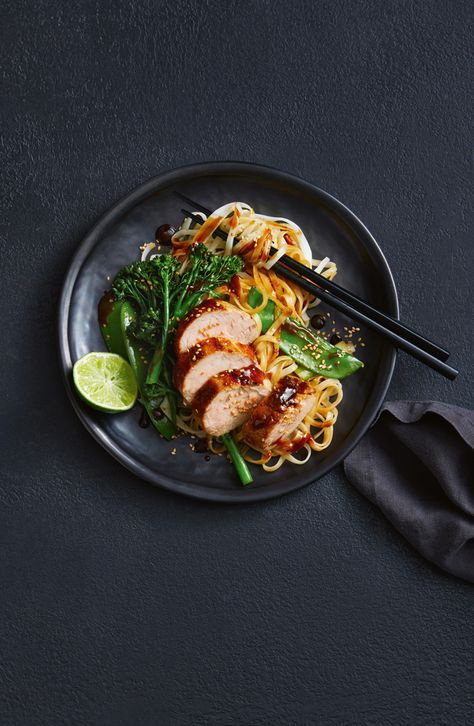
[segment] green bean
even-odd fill
[[[220,437],[222,442],[224,443],[234,466],[242,484],[242,485],[246,486],[253,482],[253,478],[247,465],[234,439],[231,434],[227,433]]]
[[[327,378],[343,379],[359,370],[364,365],[361,361],[337,347],[332,345],[324,338],[315,334],[309,329],[293,318],[288,318],[281,328],[279,346],[281,352],[290,356],[299,366],[299,373],[300,377],[307,379],[315,375],[321,375]],[[264,308],[258,314],[262,322],[262,334],[268,330],[275,318],[275,303],[270,299]],[[248,297],[248,303],[255,308],[261,304],[263,299],[261,293],[255,288],[251,288]]]

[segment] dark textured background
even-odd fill
[[[452,385],[406,357],[400,357],[390,391],[390,398],[429,398],[472,406],[471,318],[472,244],[467,232],[470,201],[469,56],[470,2],[255,1],[225,2],[86,2],[3,0],[1,52],[3,72],[1,309],[3,313],[1,382],[2,470],[0,497],[0,721],[4,726],[70,725],[355,725],[470,724],[473,711],[474,588],[426,564],[371,506],[349,487],[340,468],[314,485],[282,499],[254,506],[211,506],[175,497],[136,480],[94,442],[73,414],[59,379],[55,333],[58,292],[69,260],[80,238],[107,207],[139,182],[162,170],[193,161],[229,158],[263,162],[297,173],[338,196],[359,214],[382,245],[396,277],[404,320],[450,347],[463,374]]]

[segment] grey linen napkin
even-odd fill
[[[346,476],[359,491],[376,505],[398,530],[424,557],[450,573],[474,583],[474,412],[463,408],[435,402],[402,401],[386,403],[376,423],[344,462]]]

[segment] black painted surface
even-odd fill
[[[63,275],[75,245],[103,210],[137,183],[163,169],[194,161],[227,158],[257,161],[289,169],[335,194],[356,211],[382,244],[397,279],[404,320],[450,348],[463,374],[452,385],[405,357],[399,359],[390,393],[392,398],[432,398],[472,406],[472,306],[469,294],[472,277],[472,242],[467,234],[470,207],[469,32],[472,16],[468,2],[175,2],[23,2],[4,2],[1,51],[5,92],[2,140],[2,308],[3,314],[0,605],[0,721],[9,726],[47,724],[332,725],[468,724],[472,722],[473,588],[427,565],[346,482],[340,468],[319,483],[279,500],[247,507],[208,506],[169,495],[137,480],[103,452],[76,420],[59,381],[55,337],[56,302]]]

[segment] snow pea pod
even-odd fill
[[[359,370],[364,365],[361,361],[337,347],[332,345],[325,339],[312,333],[309,329],[293,318],[288,318],[281,328],[280,333],[280,351],[290,356],[300,367],[298,373],[303,379],[308,379],[315,375],[321,375],[327,378],[343,379]],[[258,313],[262,321],[262,333],[266,332],[274,320],[275,314],[275,304],[270,299],[264,309]],[[248,302],[253,307],[258,307],[262,301],[262,295],[255,287],[249,291]]]
[[[337,347],[330,344],[326,339],[315,335],[307,328],[294,319],[290,317],[282,326],[280,338],[280,350],[294,359],[299,365],[308,370],[328,378],[343,379],[354,373],[362,367],[363,363],[355,357]]]
[[[120,304],[120,318],[122,337],[126,351],[126,355],[135,374],[140,394],[140,401],[146,410],[152,424],[166,440],[171,440],[176,433],[176,426],[159,408],[161,401],[149,399],[146,394],[145,383],[147,372],[147,365],[142,359],[140,352],[135,344],[131,342],[127,333],[128,328],[136,321],[136,312],[132,304],[127,301],[125,301]]]
[[[106,345],[109,351],[118,354],[127,360],[127,353],[122,332],[120,313],[121,303],[117,301],[111,290],[107,290],[104,294],[99,302],[98,309],[99,326]]]
[[[262,334],[266,333],[274,321],[275,317],[275,303],[269,299],[265,307],[261,311],[257,313],[262,322]],[[254,287],[250,289],[248,296],[248,302],[251,307],[255,308],[262,304],[263,299],[262,295],[257,288]]]

